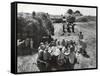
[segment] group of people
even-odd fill
[[[63,33],[67,32],[66,31],[66,29],[68,33],[75,33],[75,25],[77,24],[68,22],[67,23],[63,23]]]
[[[62,39],[64,40],[61,41],[56,39],[54,40],[49,43],[47,42],[49,41],[41,42],[39,47],[38,49],[38,53],[37,64],[41,72],[42,71],[52,71],[52,69],[56,68],[56,70],[58,70],[62,68],[64,66],[63,70],[64,69],[68,69],[67,68],[69,65],[66,67],[65,66],[65,65],[70,64],[74,65],[73,64],[75,63],[76,55],[77,54],[81,53],[81,54],[85,55],[87,54],[86,51],[87,46],[84,42],[82,34],[82,32],[80,32],[79,37],[79,41],[69,40]],[[73,67],[71,68],[71,66],[68,68],[70,69],[74,69],[73,68]]]
[[[32,38],[27,38],[24,40],[18,39],[17,41],[17,45],[18,47],[27,48],[33,49],[33,43],[34,43]]]
[[[70,14],[66,17],[64,16],[62,17],[63,23],[63,32],[65,33],[67,29],[68,34],[69,33],[73,33],[71,32],[75,33],[74,27],[75,29],[75,23],[74,23],[76,19],[74,15]]]

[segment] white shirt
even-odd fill
[[[60,53],[60,52],[59,48],[55,47],[54,47],[52,51],[52,55],[58,56]]]

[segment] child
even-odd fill
[[[79,40],[82,40],[83,38],[83,33],[81,31],[78,36],[79,36]]]

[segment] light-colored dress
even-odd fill
[[[52,47],[52,51],[51,49],[52,53],[51,54],[55,56],[58,56],[60,53],[60,51],[58,47]]]

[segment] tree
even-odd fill
[[[72,9],[68,9],[67,13],[69,14],[73,14],[73,10]]]
[[[78,15],[82,16],[82,13],[78,10],[77,10],[73,13],[76,14],[80,14]]]
[[[80,15],[80,11],[78,10],[76,10],[75,13],[79,13]]]

